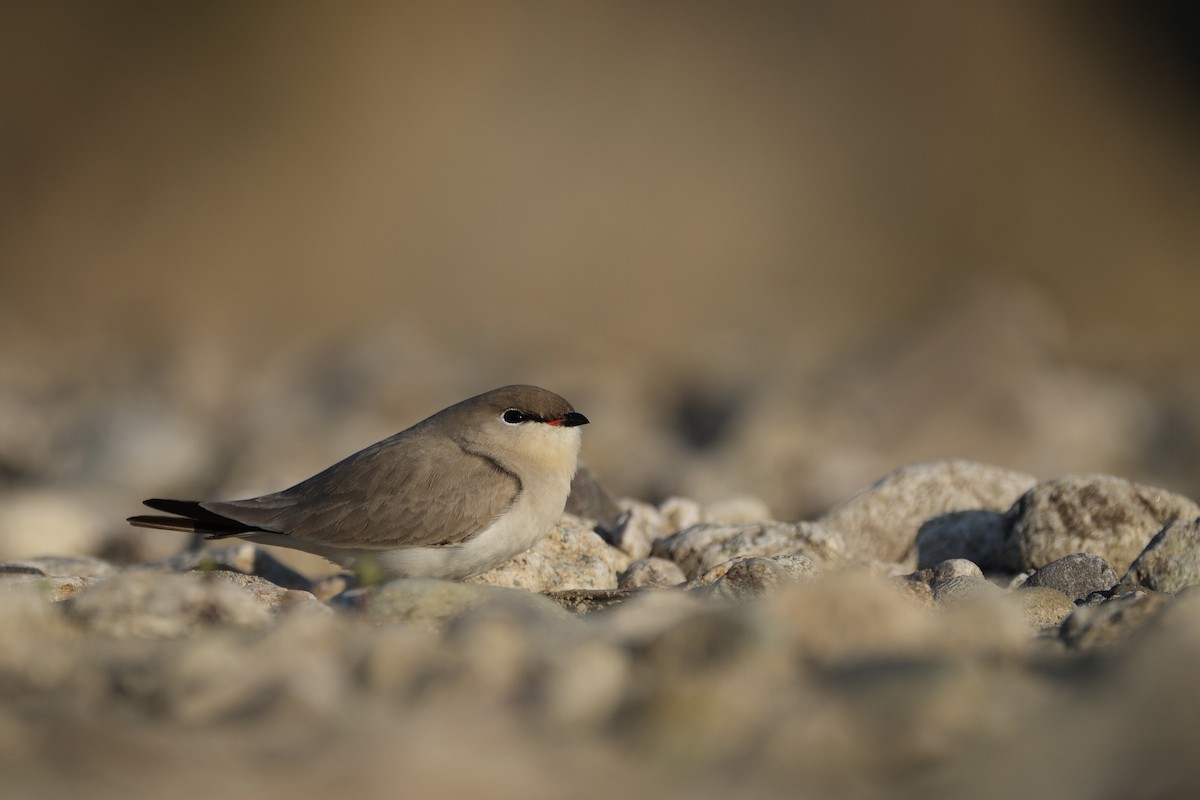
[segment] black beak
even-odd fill
[[[568,412],[562,419],[560,423],[563,427],[571,427],[589,424],[588,418],[582,414],[577,412]]]

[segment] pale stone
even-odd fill
[[[1165,490],[1106,475],[1067,477],[1041,483],[1022,496],[1009,512],[1011,523],[1006,550],[1007,566],[1014,572],[1040,568],[1055,560],[1074,553],[1094,553],[1109,563],[1117,573],[1123,573],[1164,525],[1176,519],[1193,520],[1200,515],[1200,508],[1192,500]]]
[[[67,616],[91,632],[117,637],[177,637],[193,634],[209,626],[220,625],[254,629],[266,627],[271,619],[271,611],[249,593],[225,581],[202,575],[147,572],[125,572],[98,580],[67,605]]]
[[[1035,484],[1035,479],[1028,475],[970,461],[945,460],[900,467],[817,520],[830,531],[841,535],[848,558],[869,558],[915,564],[918,535],[922,527],[941,516],[971,511],[1005,511],[1024,492]],[[951,552],[952,548],[942,547],[937,555],[937,559],[960,554]]]
[[[629,565],[630,557],[606,543],[587,522],[571,515],[563,515],[555,527],[532,547],[504,564],[478,576],[468,579],[469,583],[520,588],[535,592],[546,592],[569,589],[617,589],[617,575]]]
[[[733,525],[718,523],[701,523],[664,539],[656,540],[652,554],[677,562],[689,578],[695,578],[717,566],[740,556],[804,555],[817,562],[837,560],[843,551],[840,538],[818,524],[809,522],[767,522]]]

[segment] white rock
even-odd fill
[[[604,541],[586,522],[570,515],[563,515],[556,526],[533,547],[502,565],[481,575],[468,579],[468,582],[525,589],[536,592],[545,592],[569,589],[612,589],[617,587],[617,575],[631,563],[629,556]]]

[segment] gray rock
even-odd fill
[[[938,583],[932,587],[933,600],[940,604],[951,604],[978,599],[984,597],[998,597],[1003,595],[1004,591],[981,577],[966,575],[960,575]]]
[[[978,565],[969,560],[961,558],[954,558],[939,563],[932,568],[931,584],[941,583],[959,577],[967,577],[984,578],[983,572]]]
[[[725,569],[724,573],[711,584],[707,591],[710,596],[723,600],[740,601],[764,596],[783,586],[797,583],[819,574],[819,570],[810,559],[799,555],[784,555],[771,557],[752,557],[737,559]]]
[[[481,575],[468,579],[468,583],[510,587],[541,593],[571,589],[617,589],[617,574],[625,569],[630,561],[628,556],[605,542],[586,521],[564,513],[555,527],[531,548],[502,565]]]
[[[1124,589],[1117,587],[1110,598],[1098,598],[1099,603],[1090,598],[1087,604],[1077,606],[1070,616],[1064,621],[1060,630],[1060,638],[1068,647],[1074,650],[1109,649],[1122,643],[1156,617],[1167,601],[1169,595],[1145,589],[1128,587]]]
[[[687,579],[681,568],[676,564],[668,559],[653,557],[636,560],[624,571],[618,577],[618,588],[633,589],[655,587],[669,587],[684,583]]]
[[[904,587],[912,591],[919,597],[932,600],[934,588],[958,578],[984,579],[983,573],[976,564],[965,559],[950,559],[934,566],[905,575],[894,576]]]
[[[1188,498],[1157,488],[1110,476],[1071,476],[1041,483],[1023,495],[1009,511],[1010,527],[1005,552],[1006,566],[1014,572],[1040,568],[1055,560],[1074,553],[1091,552],[1103,558],[1119,573],[1123,573],[1156,533],[1167,523],[1177,519],[1193,519],[1200,515],[1200,508]]]
[[[176,637],[190,635],[209,626],[218,625],[257,629],[267,627],[272,617],[270,610],[250,594],[226,581],[199,575],[130,571],[99,580],[66,604],[66,616],[92,632],[118,637]]]
[[[352,589],[331,599],[328,604],[336,610],[361,614],[374,623],[403,623],[428,631],[440,631],[454,618],[474,608],[486,605],[541,619],[570,619],[569,613],[558,604],[537,594],[506,587],[418,578],[394,580],[374,587]]]
[[[1158,591],[1174,593],[1191,586],[1200,586],[1200,520],[1174,520],[1158,532],[1132,564],[1122,581]]]
[[[1027,623],[1036,630],[1043,631],[1056,628],[1075,611],[1076,606],[1072,598],[1060,590],[1048,587],[1028,587],[1010,594],[1020,605]]]
[[[693,579],[726,562],[741,556],[803,555],[817,562],[837,560],[842,552],[842,539],[819,524],[810,522],[762,522],[742,525],[731,525],[719,523],[700,523],[666,538],[655,541],[652,551],[654,556],[669,559],[678,564],[689,578]]]
[[[1003,566],[1003,553],[1008,525],[1006,515],[1002,511],[975,509],[938,515],[923,523],[918,530],[916,544],[917,568],[925,568],[949,559],[968,559],[989,572],[995,571]]]
[[[1101,557],[1090,553],[1075,553],[1053,561],[1028,576],[1021,586],[1026,588],[1043,587],[1055,589],[1076,600],[1084,600],[1093,592],[1110,590],[1118,581],[1118,577],[1109,564]]]
[[[906,466],[896,470],[818,519],[822,526],[842,537],[847,558],[864,558],[915,564],[919,530],[931,520],[954,512],[973,511],[1004,511],[1037,481],[1031,476],[969,461],[947,460]],[[931,538],[943,540],[936,547],[929,541],[930,555],[924,562],[933,563],[945,556],[983,558],[977,551],[984,546],[956,548],[945,543],[945,532]],[[991,533],[979,533],[979,525],[960,526],[958,535],[965,540],[975,537],[984,541]]]

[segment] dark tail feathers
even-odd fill
[[[127,521],[134,526],[207,534],[209,538],[222,538],[262,530],[212,512],[202,507],[199,502],[164,499],[146,499],[143,504],[150,508],[179,516],[142,515],[129,517]]]

